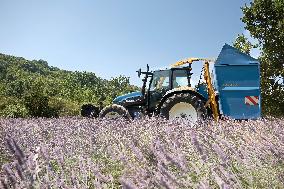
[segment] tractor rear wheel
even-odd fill
[[[199,97],[193,94],[187,93],[179,93],[171,96],[164,102],[160,109],[160,115],[168,119],[184,118],[189,120],[192,122],[196,122],[199,120],[204,120],[207,115],[207,110],[205,107],[205,101],[203,100]]]
[[[99,118],[117,119],[121,118],[130,119],[131,119],[131,115],[129,113],[127,109],[120,105],[114,104],[109,106],[108,106],[102,109],[100,113],[99,114]]]

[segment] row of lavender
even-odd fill
[[[121,120],[116,121],[73,118],[62,118],[58,119],[0,119],[0,163],[2,167],[0,174],[0,188],[134,188],[272,188],[284,188],[284,119],[269,119],[239,122],[230,120],[223,120],[218,123],[210,122],[205,122],[194,125],[181,120],[167,121],[160,119],[147,119],[128,122]]]

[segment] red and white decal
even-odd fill
[[[259,97],[257,96],[245,96],[245,104],[248,105],[258,105],[259,103]]]

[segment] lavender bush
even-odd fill
[[[0,163],[2,168],[0,172],[0,188],[284,188],[284,119],[266,119],[254,121],[243,121],[223,120],[217,123],[210,121],[199,123],[194,125],[183,120],[169,121],[158,119],[149,119],[129,121],[121,120],[114,121],[108,120],[73,118],[62,118],[58,119],[0,119]]]

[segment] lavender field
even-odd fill
[[[1,181],[0,188],[148,188],[284,188],[284,119],[266,119],[255,121],[245,121],[241,122],[229,120],[225,120],[215,123],[210,121],[193,125],[182,120],[172,121],[157,119],[136,120],[131,122],[120,120],[116,121],[75,118],[61,118],[59,119],[0,119],[0,161],[1,169],[0,173]]]

